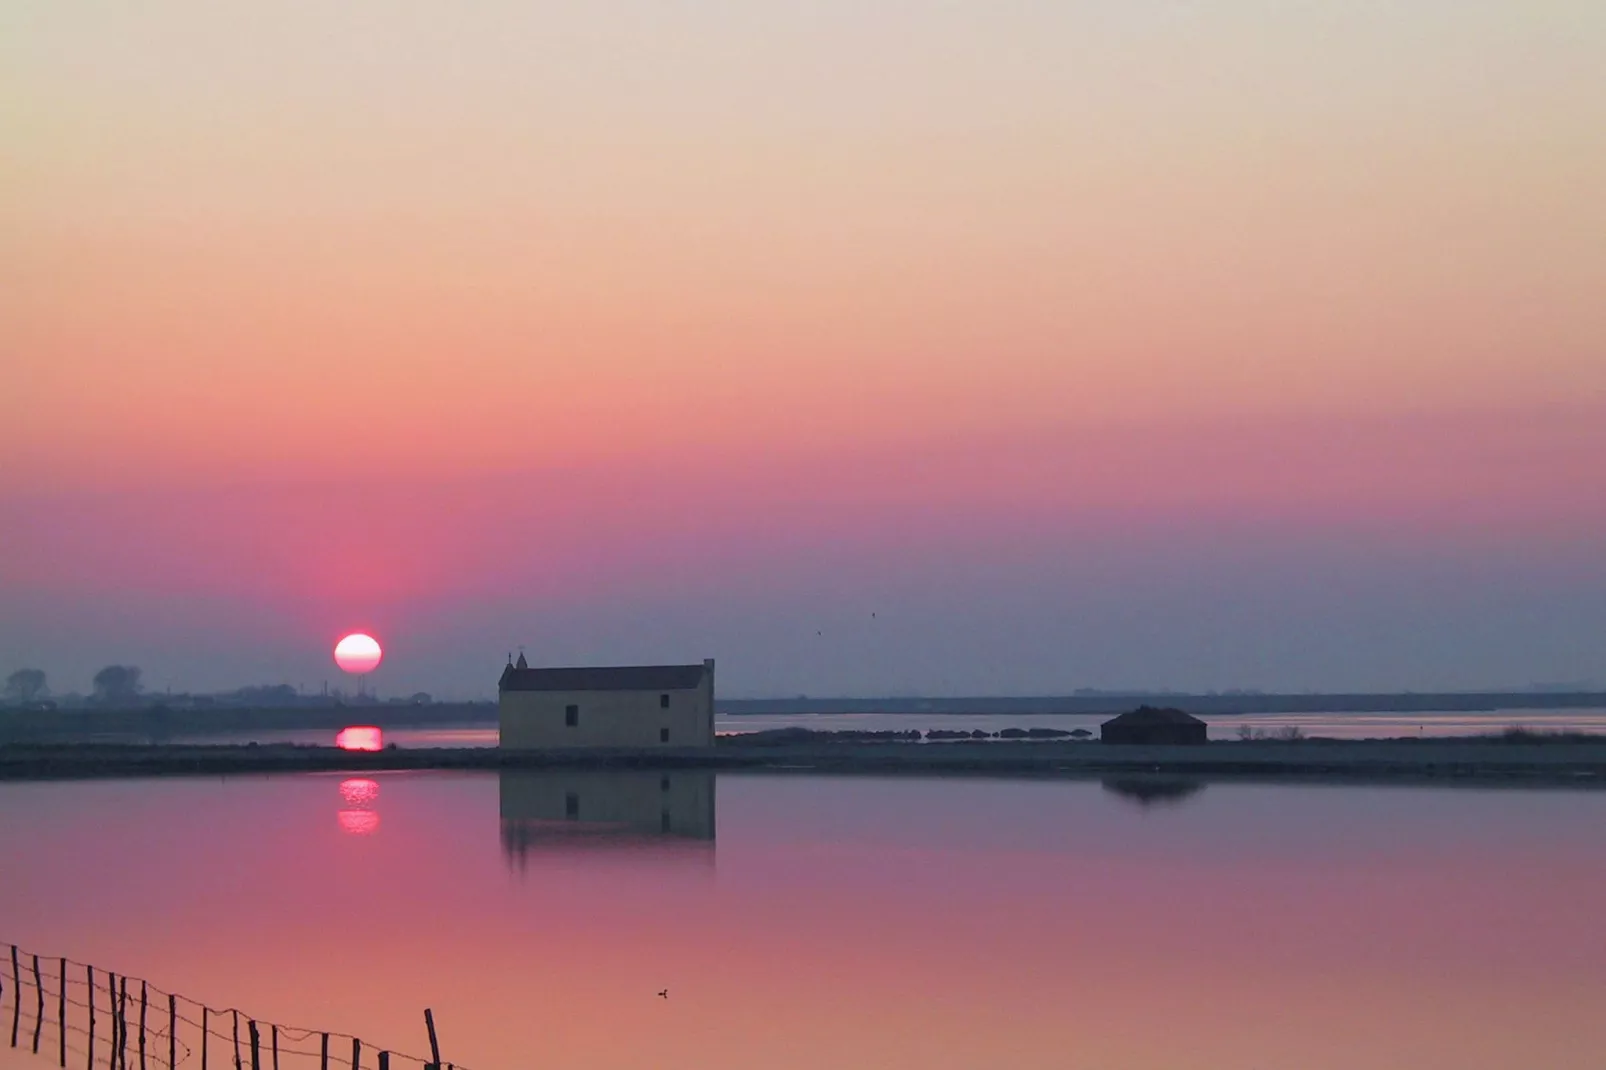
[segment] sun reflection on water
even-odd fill
[[[372,726],[351,726],[342,730],[337,734],[335,743],[338,748],[350,751],[378,751],[382,749],[382,730]]]
[[[376,832],[380,823],[380,815],[374,811],[364,810],[341,810],[337,815],[340,828],[346,835],[367,836]]]
[[[379,796],[379,784],[374,780],[366,778],[349,778],[342,781],[339,787],[340,797],[347,807],[338,811],[337,818],[342,831],[350,835],[366,836],[376,832],[380,823],[380,815],[372,809]]]

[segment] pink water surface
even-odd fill
[[[1595,1067],[1606,1044],[1605,792],[1296,786],[1154,784],[669,773],[605,782],[556,774],[504,785],[495,774],[397,774],[0,785],[0,940],[134,974],[217,1006],[239,1006],[266,1020],[341,1030],[412,1053],[427,1050],[421,1010],[432,1006],[449,1060],[479,1070],[547,1065],[581,1068],[1243,1068]],[[12,1054],[0,1038],[0,1067],[44,1067],[55,1060]],[[686,798],[713,802],[687,820]]]

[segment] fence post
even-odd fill
[[[169,1012],[169,1061],[168,1066],[169,1070],[176,1070],[177,1045],[176,1038],[177,1024],[176,995],[169,994],[168,998]]]
[[[201,1045],[201,1070],[207,1070],[209,1026],[208,1022],[209,1008],[202,1004],[201,1011],[201,1026],[202,1030]]]
[[[378,1060],[378,1070],[389,1070],[389,1053],[386,1051],[380,1051],[377,1056]]]
[[[148,983],[141,981],[138,1048],[140,1070],[147,1070],[146,1054],[147,1050],[147,1027]]]
[[[127,975],[118,978],[118,1006],[117,1011],[118,1025],[118,1040],[117,1059],[119,1067],[126,1069],[127,1065],[128,1022],[127,1015]]]
[[[329,1070],[329,1034],[324,1032],[321,1036],[320,1070]]]
[[[67,1064],[67,961],[64,957],[59,960],[60,966],[60,989],[58,1002],[59,1022],[59,1064],[64,1069]]]
[[[431,1062],[435,1070],[439,1070],[441,1060],[436,1031],[431,1008],[425,1008],[424,1013],[431,1053]]]
[[[352,1070],[360,1070],[361,1040],[353,1037]]]
[[[116,1053],[119,1036],[119,1022],[117,1014],[117,978],[115,973],[108,971],[107,977],[108,989],[108,1008],[110,1019],[111,1034],[108,1039],[109,1043],[108,1068],[116,1068]]]
[[[234,1054],[234,1064],[235,1070],[242,1070],[241,1046],[239,1028],[239,1014],[238,1010],[232,1010]]]
[[[255,1020],[249,1020],[248,1024],[250,1051],[250,1060],[251,1070],[261,1070],[260,1061],[260,1034],[258,1025]]]
[[[95,1011],[96,993],[94,979],[94,971],[92,966],[86,966],[87,999],[88,1013],[87,1048],[87,1070],[94,1070],[94,1047],[96,1018]]]
[[[271,1028],[271,1042],[272,1070],[279,1070],[279,1028],[275,1023]]]
[[[12,1048],[18,1047],[20,1016],[21,988],[18,949],[14,943],[11,947],[11,962],[13,974],[14,1009],[10,1043]]]
[[[39,957],[33,954],[32,961],[33,974],[36,993],[36,1018],[32,1043],[32,1053],[39,1054],[43,1022],[45,1011],[44,991],[42,981]]]

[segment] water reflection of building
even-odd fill
[[[1137,774],[1103,779],[1100,783],[1104,790],[1131,800],[1144,807],[1156,805],[1174,805],[1180,803],[1204,789],[1205,785],[1202,781],[1184,778]]]
[[[509,859],[523,864],[530,853],[551,848],[680,846],[711,852],[715,835],[715,778],[712,772],[689,770],[598,772],[566,771],[505,771],[499,774],[502,845]]]

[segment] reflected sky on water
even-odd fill
[[[422,1007],[433,1007],[449,1059],[482,1070],[544,1063],[582,1067],[1154,1067],[1594,1067],[1606,1043],[1606,915],[1606,792],[1265,785],[1134,777],[1076,781],[672,774],[623,775],[413,773],[0,784],[0,938],[118,970],[275,1021],[351,1031],[404,1050],[423,1050]],[[46,1066],[1,1050],[0,1066]]]

